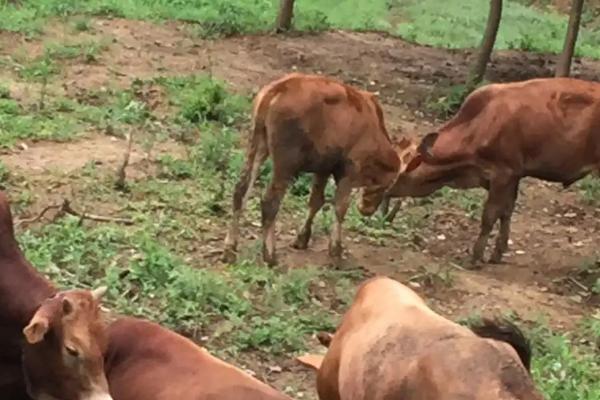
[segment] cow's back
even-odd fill
[[[290,400],[286,396],[238,369],[212,356],[205,350],[198,347],[189,340],[151,322],[130,318],[121,318],[109,326],[109,350],[107,356],[106,372],[113,397],[123,400],[134,400],[142,398],[150,400],[162,400],[171,399],[186,400],[209,399],[234,400],[242,398],[250,400]]]
[[[317,385],[321,400],[378,400],[383,399],[395,390],[409,371],[410,362],[441,338],[460,336],[473,337],[472,332],[432,312],[413,291],[393,280],[386,278],[375,278],[362,285],[357,294],[355,301],[344,317],[332,340],[318,373]]]
[[[598,166],[600,158],[600,83],[567,78],[541,78],[520,82],[486,85],[469,95],[455,116],[439,129],[439,135],[432,148],[432,162],[443,164],[462,161],[476,165],[486,172],[503,166],[517,176],[530,176],[550,181],[570,183]]]
[[[418,357],[413,358],[405,367],[404,379],[390,389],[387,400],[420,400],[424,399],[451,400],[543,400],[528,372],[523,366],[514,350],[509,344],[488,339],[467,336],[443,338],[422,349]]]
[[[358,90],[332,79],[316,75],[291,74],[267,86],[255,97],[254,116],[255,123],[264,123],[268,141],[270,154],[274,157],[307,172],[332,172],[336,169],[340,171],[351,165],[358,167],[367,160],[378,160],[392,170],[397,167],[398,161],[388,136],[380,107],[372,94]]]

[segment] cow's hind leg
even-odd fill
[[[490,259],[490,263],[500,263],[504,254],[508,249],[508,243],[510,232],[510,224],[516,201],[518,194],[518,181],[507,191],[504,208],[500,217],[500,226],[494,250]]]
[[[225,241],[225,247],[223,255],[223,261],[228,262],[234,262],[236,257],[237,246],[239,238],[239,222],[241,218],[243,210],[258,176],[260,168],[268,156],[267,146],[265,142],[261,140],[255,147],[251,147],[247,160],[239,180],[234,190],[232,209],[232,218]]]
[[[481,261],[492,229],[498,219],[502,216],[505,211],[506,206],[515,186],[515,181],[506,177],[497,177],[491,181],[487,199],[485,203],[482,215],[480,232],[473,248],[472,261],[474,263]]]
[[[336,219],[331,234],[329,245],[329,253],[333,260],[336,264],[341,261],[343,251],[342,240],[342,227],[350,202],[352,190],[352,180],[348,177],[342,177],[337,183],[334,201],[335,205],[335,215]]]
[[[314,218],[319,211],[323,206],[325,202],[325,190],[329,176],[322,174],[315,174],[313,178],[313,182],[310,195],[309,204],[309,210],[307,218],[296,239],[292,246],[297,249],[306,249],[312,233],[312,226]]]
[[[263,233],[263,259],[266,264],[272,266],[277,264],[276,253],[275,222],[280,206],[291,180],[290,176],[284,176],[280,174],[275,169],[273,177],[261,202],[261,209]]]

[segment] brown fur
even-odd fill
[[[99,299],[88,290],[72,290],[59,293],[55,296],[44,301],[24,331],[27,342],[24,348],[23,355],[24,372],[29,392],[34,399],[88,400],[109,400],[109,389],[104,370],[103,360],[108,340],[100,307]]]
[[[470,330],[444,318],[431,310],[417,294],[407,287],[389,278],[377,277],[367,281],[360,287],[350,308],[344,316],[342,322],[333,336],[326,355],[320,360],[316,356],[300,358],[302,362],[317,368],[317,388],[320,400],[542,400],[513,345],[516,337],[523,336],[515,326],[510,327],[515,330],[510,336],[507,329],[487,327],[487,332],[505,332],[504,340],[496,340],[478,336]]]
[[[428,135],[421,141],[419,159],[425,160],[419,167],[401,175],[387,194],[392,197],[409,196],[425,196],[444,186],[466,189],[480,186],[489,191],[482,215],[481,230],[473,248],[473,261],[481,261],[491,231],[496,222],[500,220],[500,230],[490,262],[500,262],[508,246],[511,218],[517,196],[520,179],[528,176],[568,186],[600,167],[600,84],[571,78],[546,78],[514,83],[488,85],[475,91],[467,98],[456,116],[435,132]]]
[[[312,231],[312,221],[325,202],[324,191],[329,177],[333,176],[336,182],[335,207],[336,221],[330,241],[330,255],[338,260],[342,253],[341,226],[348,208],[352,189],[358,187],[369,188],[363,194],[359,210],[367,216],[374,212],[384,193],[394,181],[402,164],[386,130],[382,110],[373,94],[353,88],[338,81],[323,76],[294,73],[285,76],[265,86],[256,96],[253,111],[254,129],[248,145],[247,161],[233,195],[233,216],[225,244],[225,261],[234,261],[239,235],[239,221],[245,202],[256,179],[261,165],[270,155],[273,161],[273,177],[262,200],[263,258],[269,264],[276,264],[274,223],[282,200],[291,181],[303,172],[314,173],[314,180],[309,202],[309,214],[293,246],[302,249],[307,247]]]
[[[22,330],[43,300],[54,293],[52,285],[34,269],[24,257],[15,238],[11,211],[9,202],[5,194],[0,191],[0,392],[3,398],[19,400],[28,399],[22,374],[21,355]]]
[[[209,399],[232,400],[290,400],[290,398],[243,372],[239,369],[216,358],[187,339],[154,323],[134,318],[120,318],[105,327],[97,303],[79,307],[70,319],[65,319],[61,306],[64,297],[70,297],[74,303],[87,302],[89,295],[86,291],[62,292],[56,297],[47,301],[40,309],[29,326],[44,318],[51,321],[49,330],[42,341],[26,347],[25,366],[31,392],[38,394],[49,394],[60,400],[89,400],[89,387],[102,387],[102,382],[108,381],[112,398],[119,400],[186,400]],[[85,363],[75,363],[62,349],[70,336],[79,339],[74,342]],[[31,329],[25,332],[31,340],[35,341],[35,330]],[[102,376],[98,377],[99,370]]]
[[[291,400],[290,398],[235,367],[212,356],[204,349],[199,347],[189,340],[154,323],[132,318],[121,318],[109,326],[110,347],[106,355],[106,372],[114,398],[118,400],[169,400],[173,399],[184,400],[209,399],[232,400],[244,399],[251,400]]]

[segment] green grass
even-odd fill
[[[588,204],[595,205],[599,204],[600,200],[600,180],[597,176],[589,175],[576,183],[576,187],[579,191],[584,199]]]
[[[486,21],[489,7],[489,0],[472,0],[467,2],[459,0],[449,0],[444,3],[444,7],[439,7],[439,2],[432,0],[399,0],[398,6],[409,21],[398,25],[395,32],[410,41],[437,47],[454,48],[463,48],[476,47],[480,44]],[[514,1],[506,1],[495,49],[517,49],[548,53],[557,53],[562,50],[567,22],[566,16],[531,8]],[[600,32],[582,28],[576,50],[576,55],[600,58],[600,49],[597,45]]]
[[[137,99],[132,90],[119,91],[107,93],[103,99],[95,105],[85,104],[66,98],[47,95],[45,85],[41,84],[37,103],[25,106],[10,98],[0,98],[0,147],[12,147],[17,141],[26,140],[41,140],[66,141],[79,137],[92,130],[122,131],[124,126],[131,125],[142,126],[151,116],[144,102]]]
[[[600,381],[598,377],[600,373],[600,354],[596,342],[600,337],[600,333],[598,329],[598,320],[589,322],[589,327],[580,335],[568,334],[560,334],[552,331],[543,325],[537,327],[529,333],[535,346],[532,369],[534,378],[540,389],[545,395],[547,400],[591,400],[600,398]]]
[[[88,287],[104,283],[110,287],[107,302],[120,312],[142,316],[165,324],[184,333],[201,332],[198,337],[208,335],[212,344],[224,345],[232,352],[251,349],[278,354],[305,349],[307,336],[315,331],[334,329],[337,315],[328,305],[315,300],[315,289],[321,294],[329,292],[334,297],[337,279],[345,279],[344,274],[307,267],[280,273],[249,260],[231,266],[226,270],[211,270],[208,265],[191,265],[177,256],[168,248],[156,241],[157,226],[149,222],[131,230],[126,230],[110,225],[91,227],[80,226],[78,219],[69,217],[34,231],[27,231],[19,237],[28,259],[62,287]],[[325,287],[319,287],[318,282],[324,282]]]
[[[597,377],[600,372],[600,348],[596,346],[600,340],[600,318],[585,320],[575,331],[568,333],[562,333],[552,330],[542,316],[538,321],[527,325],[522,322],[516,321],[531,343],[533,352],[532,359],[532,375],[539,389],[544,395],[546,400],[590,400],[597,399],[600,394],[600,381]],[[457,322],[467,326],[479,323],[481,316],[475,313]],[[509,320],[515,320],[515,314],[511,311],[505,314]]]
[[[295,13],[295,27],[300,30],[319,30],[333,28],[353,30],[383,30],[421,44],[452,48],[471,48],[479,45],[487,18],[489,0],[447,0],[441,8],[437,0],[374,0],[370,2],[359,0],[343,0],[336,2],[321,0],[304,0],[297,3]],[[160,20],[182,20],[196,23],[196,31],[203,36],[227,36],[269,30],[274,23],[279,0],[224,0],[217,2],[206,0],[181,1],[177,0],[92,0],[84,2],[76,0],[63,1],[55,0],[23,0],[21,6],[6,4],[0,7],[0,29],[30,33],[39,33],[49,18],[77,15],[104,16],[108,15],[133,19]],[[517,49],[555,53],[562,49],[567,20],[566,16],[542,9],[529,7],[518,1],[505,1],[503,17],[496,47],[500,49]],[[600,38],[600,31],[593,29],[594,23],[581,29],[576,55],[600,58],[600,51],[596,44]],[[76,30],[87,30],[90,24],[80,22]],[[593,13],[587,12],[585,21],[594,18]]]

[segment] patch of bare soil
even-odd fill
[[[209,72],[227,81],[237,90],[249,93],[282,74],[295,70],[327,74],[379,93],[392,131],[402,133],[424,133],[437,122],[423,116],[424,105],[438,85],[464,82],[471,57],[470,51],[449,51],[413,45],[392,37],[376,33],[333,32],[304,36],[252,36],[215,41],[206,41],[191,37],[185,27],[116,19],[94,21],[95,35],[112,38],[110,45],[92,65],[65,60],[65,73],[60,85],[67,94],[77,98],[104,87],[128,87],[134,79],[150,79],[157,76],[193,74]],[[463,265],[479,229],[479,222],[468,218],[459,208],[441,208],[429,216],[423,233],[424,241],[415,247],[388,239],[384,247],[375,247],[364,237],[348,234],[349,264],[364,268],[371,274],[386,274],[405,281],[420,273],[422,267],[450,268],[453,279],[449,287],[421,287],[436,309],[456,319],[479,313],[515,310],[524,319],[534,319],[545,313],[554,327],[571,328],[594,306],[581,292],[588,283],[581,278],[580,265],[595,255],[599,225],[595,208],[584,203],[574,190],[564,190],[529,179],[522,183],[522,191],[512,223],[512,247],[503,265],[485,265],[481,271],[464,271],[455,265]],[[40,176],[51,170],[72,171],[94,160],[115,169],[121,159],[126,143],[104,136],[93,137],[66,144],[38,143],[23,151],[1,157],[8,167],[28,175]],[[488,77],[493,81],[509,81],[552,75],[555,56],[506,51],[494,54]],[[314,381],[310,373],[303,373],[299,379],[293,361],[278,359],[282,371],[263,361],[245,355],[242,361],[266,380],[283,390],[291,381],[305,390],[306,398],[314,398]],[[281,233],[278,239],[280,259],[286,266],[319,265],[327,267],[327,238],[317,235],[309,250],[299,251],[290,248],[291,235]],[[595,80],[600,67],[597,61],[575,60],[574,76]],[[134,177],[140,178],[149,171],[144,166],[145,152],[137,144],[132,154]],[[155,148],[154,154],[182,152],[180,145],[166,144]],[[216,239],[224,237],[227,221],[222,219],[214,230]],[[247,220],[244,238],[258,233],[259,229]],[[10,34],[0,33],[0,47],[16,39]],[[25,48],[39,46],[37,42],[22,42]],[[291,229],[288,223],[280,230]]]

